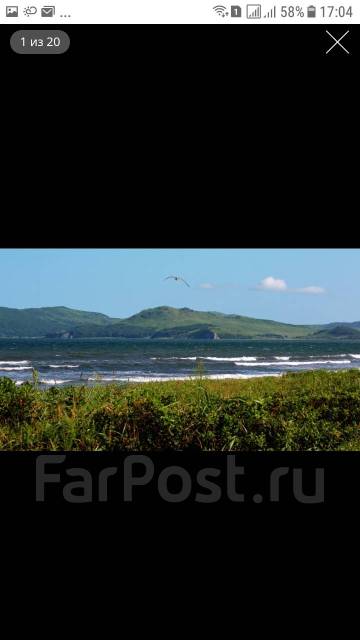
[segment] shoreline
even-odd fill
[[[113,385],[121,387],[128,385],[156,384],[178,382],[188,382],[211,381],[209,382],[234,381],[257,380],[271,378],[282,378],[288,375],[300,375],[318,373],[334,374],[335,373],[346,373],[350,371],[360,372],[360,370],[357,366],[352,368],[336,369],[309,369],[296,371],[294,370],[272,373],[236,374],[221,374],[178,376],[142,376],[124,377],[126,376],[112,377],[102,376],[79,380],[47,379],[39,379],[35,385],[44,390],[54,387],[72,388],[73,387],[83,387],[87,388],[102,387]],[[18,387],[28,384],[35,386],[33,380],[14,380],[9,376],[0,376],[0,379],[3,378],[10,380]]]
[[[284,341],[280,344],[278,340],[255,340],[223,341],[220,345],[211,341],[184,342],[158,340],[152,341],[120,340],[116,338],[100,339],[80,339],[52,342],[35,338],[31,340],[21,339],[1,341],[0,366],[0,377],[5,376],[16,382],[18,387],[35,381],[41,388],[79,386],[87,387],[112,384],[143,384],[194,380],[200,377],[211,381],[242,380],[280,377],[289,372],[299,373],[307,371],[360,369],[360,348],[356,342],[331,342]]]
[[[288,376],[322,373],[333,374],[352,372],[360,372],[359,366],[354,368],[332,369],[319,369],[293,370],[274,373],[232,374],[189,375],[187,376],[139,376],[127,377],[123,376],[105,377],[107,376],[78,380],[73,380],[39,379],[36,384],[44,390],[54,387],[62,387],[66,388],[77,387],[93,388],[98,386],[103,387],[111,385],[122,387],[125,385],[159,384],[163,384],[177,382],[191,382],[208,381],[212,382],[233,381],[257,380],[271,378],[282,378]],[[31,379],[22,381],[14,380],[8,376],[0,376],[0,378],[5,378],[13,382],[17,388],[26,384],[35,385]]]

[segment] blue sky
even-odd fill
[[[63,249],[15,250],[1,249],[0,254],[1,290],[0,306],[19,308],[62,305],[74,308],[102,312],[114,317],[127,317],[145,308],[165,305],[203,310],[211,310],[296,323],[313,323],[360,320],[360,250],[312,249],[301,250],[295,249],[132,249]],[[183,276],[192,287],[172,280],[163,280],[170,274]]]

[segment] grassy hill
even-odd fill
[[[72,331],[76,327],[89,325],[99,327],[111,323],[111,319],[104,314],[74,310],[64,307],[52,307],[21,309],[13,309],[4,307],[0,307],[0,337],[39,337],[44,336],[49,333],[56,333]]]
[[[125,325],[147,331],[149,337],[190,338],[197,337],[199,331],[209,331],[224,339],[239,338],[272,337],[304,337],[321,328],[317,326],[290,325],[267,320],[260,320],[238,315],[229,315],[216,312],[201,312],[186,308],[178,309],[164,306],[145,310],[127,319]],[[111,326],[113,331],[121,331],[124,323],[115,323]]]
[[[319,338],[324,339],[329,338],[354,340],[360,340],[360,331],[352,325],[342,324],[337,325],[329,327],[331,328],[324,329],[314,334],[314,338]]]
[[[178,309],[165,306],[145,310],[126,319],[115,319],[100,313],[82,311],[61,307],[51,307],[35,309],[18,309],[0,308],[0,337],[104,337],[184,339],[225,339],[260,338],[299,339],[303,338],[320,339],[337,338],[360,339],[360,323],[332,323],[328,325],[294,325],[263,319],[256,319],[239,315],[197,311],[187,308]]]

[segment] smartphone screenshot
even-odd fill
[[[0,464],[0,494],[8,503],[63,504],[81,503],[158,505],[207,503],[254,509],[273,504],[355,504],[357,492],[360,410],[360,324],[356,273],[360,274],[360,249],[342,249],[342,237],[354,242],[349,190],[355,183],[349,168],[356,120],[352,117],[355,65],[358,59],[360,4],[354,0],[264,0],[260,2],[197,0],[0,0],[0,69],[5,77],[3,131],[10,144],[3,154],[9,173],[2,179],[11,197],[2,217],[14,227],[1,233],[10,248],[0,249],[0,270],[3,282],[0,309],[0,452],[19,453],[19,464]],[[218,484],[210,493],[203,474],[210,470]],[[76,470],[83,479],[76,489],[69,479]],[[67,456],[58,466],[46,454]],[[315,242],[315,220],[320,221],[320,232]],[[333,230],[335,240],[326,240],[325,231]],[[20,456],[29,453],[27,468]],[[278,249],[283,231],[285,249]]]
[[[269,55],[275,51],[286,57],[293,56],[352,59],[358,53],[357,39],[360,11],[358,3],[353,0],[331,0],[327,2],[320,0],[264,0],[260,3],[250,2],[217,2],[213,0],[107,0],[54,0],[50,2],[1,0],[2,54],[14,56],[76,56],[95,48],[99,50],[105,46],[115,47],[114,40],[119,37],[116,28],[125,25],[201,25],[236,29],[244,53],[249,46]],[[214,43],[218,32],[213,31]],[[98,28],[94,38],[94,27]]]

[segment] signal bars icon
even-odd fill
[[[247,6],[247,19],[260,19],[261,17],[261,5],[257,4],[250,4],[248,5]]]
[[[276,17],[276,6],[274,6],[268,13],[264,15],[264,18],[267,19],[275,19]]]

